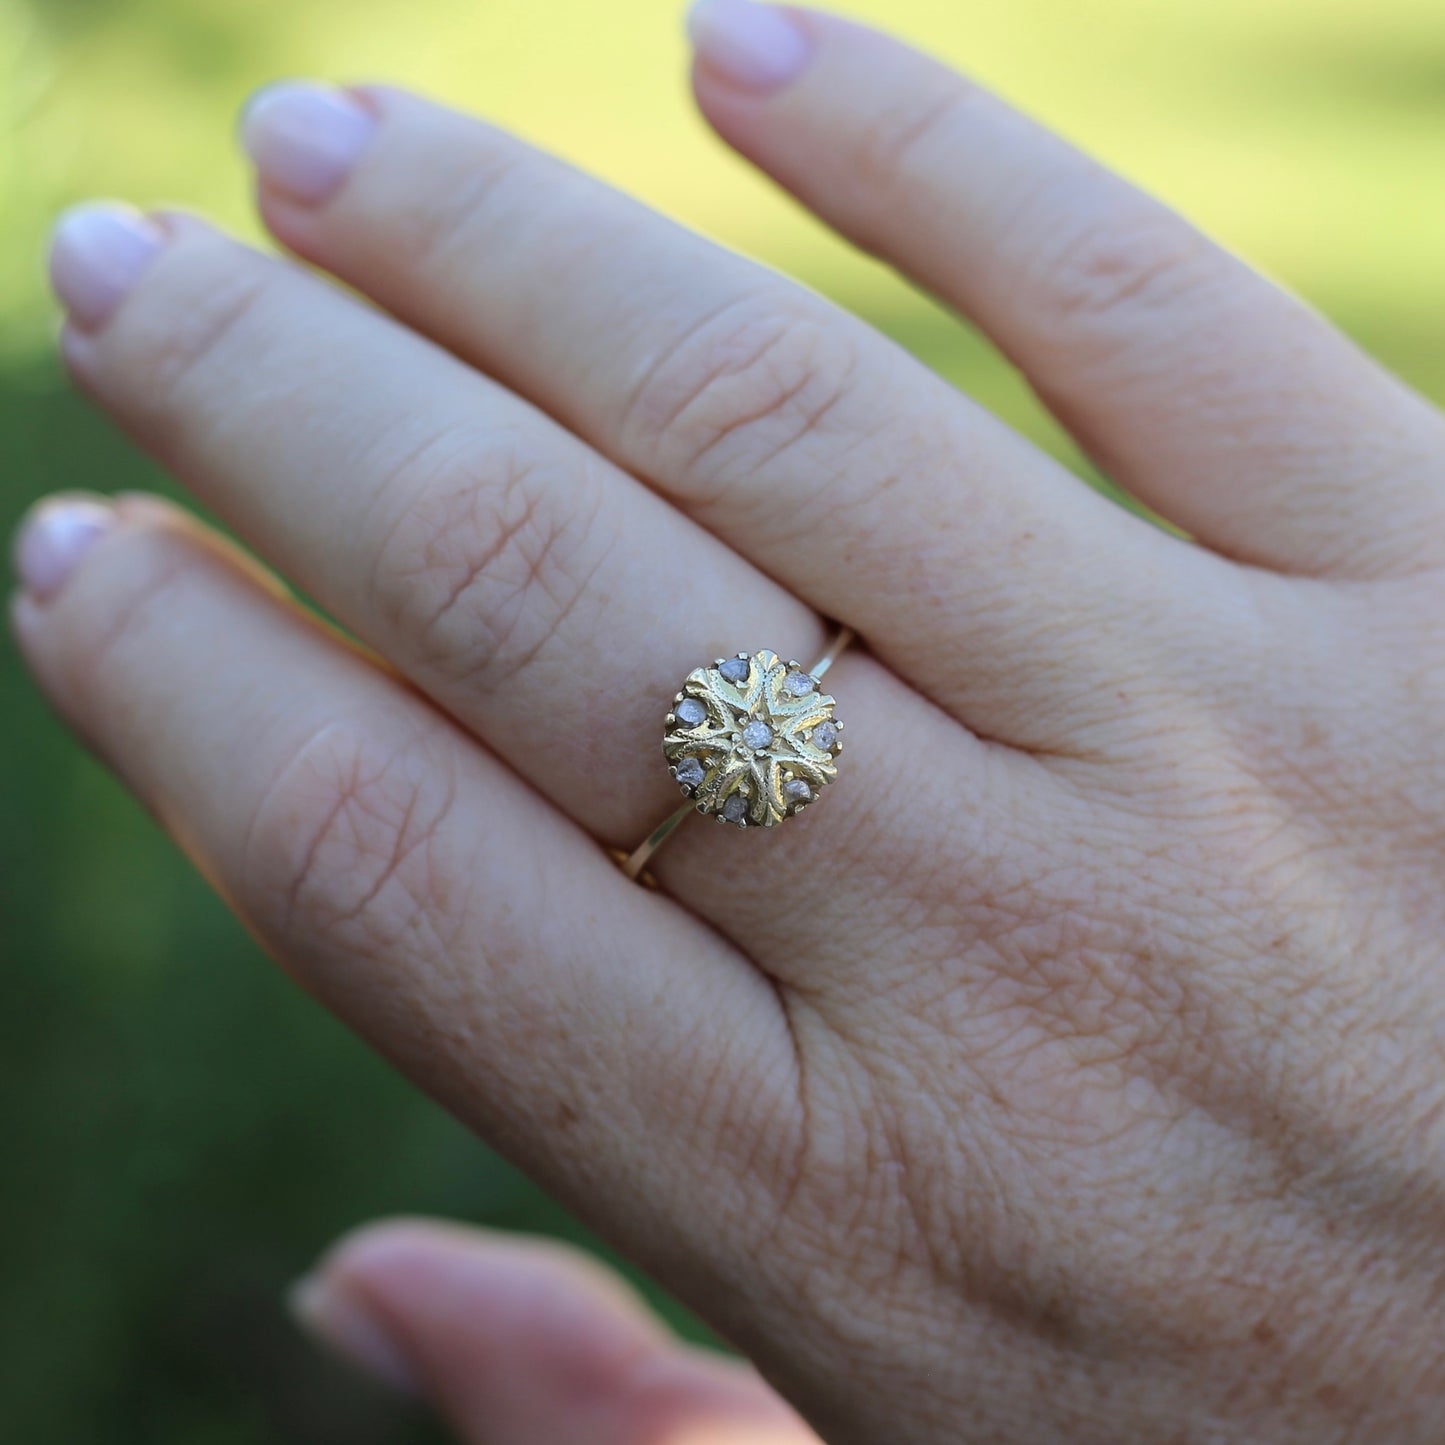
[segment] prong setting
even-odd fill
[[[741,828],[772,827],[815,803],[836,776],[836,759],[842,748],[834,699],[823,692],[816,678],[796,661],[782,661],[776,653],[765,649],[718,659],[690,674],[665,719],[664,753],[674,780],[699,811]]]

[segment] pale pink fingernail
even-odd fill
[[[22,523],[14,545],[14,568],[24,590],[39,602],[47,601],[59,592],[86,554],[114,527],[116,519],[112,506],[102,498],[85,496],[60,496],[46,499],[33,508]]]
[[[780,8],[753,0],[696,0],[688,15],[688,32],[700,60],[713,74],[741,89],[762,93],[779,89],[800,75],[812,57],[815,43],[798,18]]]
[[[65,212],[55,226],[50,253],[50,276],[53,289],[72,320],[84,330],[95,330],[106,323],[164,246],[167,234],[156,223],[130,207],[114,203],[87,203]]]
[[[241,141],[264,184],[301,203],[316,204],[328,199],[345,181],[364,152],[376,128],[376,118],[354,98],[341,91],[311,82],[282,82],[259,92],[248,104],[241,123]]]
[[[287,1301],[294,1318],[309,1333],[342,1358],[393,1389],[412,1395],[420,1392],[415,1370],[382,1324],[351,1292],[334,1284],[325,1274],[314,1274],[301,1279],[291,1290]]]

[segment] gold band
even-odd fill
[[[696,809],[692,802],[688,802],[658,825],[630,855],[614,854],[625,875],[630,879],[649,884],[651,880],[643,874],[643,870],[656,852]],[[852,628],[842,627],[838,631],[823,654],[808,671],[813,679],[819,681],[856,638]]]

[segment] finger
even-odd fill
[[[660,756],[666,705],[693,668],[760,645],[810,660],[825,636],[817,615],[698,526],[524,403],[408,331],[289,264],[264,258],[194,221],[168,220],[147,271],[107,320],[67,331],[67,360],[89,391],[288,576],[482,738],[562,809],[610,843],[630,849],[683,801]],[[976,744],[865,655],[840,663],[836,685],[849,737],[863,740],[841,799],[828,798],[828,832],[844,829],[855,842],[849,871],[878,875],[870,854],[905,827],[884,804],[901,764],[869,765],[868,744],[890,739],[890,756],[957,757],[963,777]],[[658,875],[693,908],[739,938],[797,956],[777,924],[786,914],[789,932],[815,927],[841,906],[837,857],[816,837],[828,866],[802,869],[803,894],[786,899],[773,885],[779,850],[737,843],[713,834],[670,849]],[[85,212],[92,227],[125,213]]]
[[[696,91],[703,110],[722,136],[840,230],[954,303],[998,343],[1105,468],[1135,494],[1209,544],[1240,558],[1287,570],[1365,576],[1445,560],[1445,424],[1433,408],[1366,357],[1317,314],[1200,235],[1182,219],[996,99],[934,62],[881,35],[818,13],[786,11],[742,0],[704,0],[695,13]]]
[[[364,92],[370,127],[363,152],[319,189],[296,166],[318,137],[308,116],[356,100],[291,86],[263,97],[246,122],[268,224],[284,242],[528,396],[631,471],[642,476],[822,612],[854,623],[886,661],[984,733],[1030,746],[1065,748],[1089,727],[1088,707],[1057,706],[1060,688],[1081,699],[1130,668],[1132,649],[1165,667],[1178,650],[1177,632],[1165,644],[1153,625],[1172,593],[1191,616],[1204,611],[1216,578],[1202,559],[1173,560],[1177,544],[1119,511],[869,329],[809,293],[670,224],[628,199],[497,131],[393,90]]]
[[[421,1394],[435,1405],[465,1441],[479,1445],[817,1445],[817,1437],[745,1366],[715,1354],[682,1346],[670,1337],[628,1286],[581,1252],[558,1244],[423,1221],[396,1221],[366,1227],[342,1241],[292,1295],[300,1322],[336,1351],[382,1382]]]
[[[418,697],[236,568],[213,542],[158,502],[126,502],[99,524],[53,503],[35,515],[18,552],[29,587],[13,611],[18,642],[48,696],[152,809],[263,942],[316,994],[417,1082],[640,1259],[666,1267],[676,1288],[740,1265],[763,1218],[766,1166],[750,1142],[765,1132],[786,1153],[793,1135],[792,1044],[772,986],[706,927],[666,900],[627,884],[594,843]]]
[[[286,263],[263,257],[190,218],[172,218],[155,230],[158,250],[122,306],[102,324],[71,327],[64,346],[73,374],[103,406],[274,565],[488,742],[542,791],[611,843],[634,841],[679,799],[656,754],[665,704],[694,666],[748,646],[773,645],[801,654],[821,647],[826,631],[809,608],[530,407],[405,329]],[[117,230],[126,212],[99,206],[67,223]],[[659,603],[687,618],[687,627],[658,628]],[[56,252],[74,249],[62,225]]]

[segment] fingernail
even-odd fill
[[[696,0],[688,15],[688,32],[699,58],[712,72],[738,88],[764,94],[779,89],[800,75],[813,55],[814,43],[798,19],[784,10],[755,0]]]
[[[56,595],[94,545],[114,527],[116,518],[112,506],[102,498],[72,496],[48,498],[34,507],[21,524],[14,546],[14,568],[24,590],[38,601],[46,601]]]
[[[357,1297],[323,1275],[307,1275],[293,1287],[287,1299],[290,1311],[301,1327],[337,1355],[392,1389],[409,1394],[421,1393],[414,1369],[384,1327]]]
[[[345,181],[366,148],[376,128],[376,118],[355,99],[341,91],[310,82],[282,82],[259,92],[246,107],[241,124],[241,142],[264,184],[303,204],[317,204],[329,198]]]
[[[107,202],[85,204],[65,212],[55,226],[50,253],[50,276],[53,289],[74,323],[90,331],[104,326],[159,253],[166,240],[165,232],[153,221],[130,207]]]

